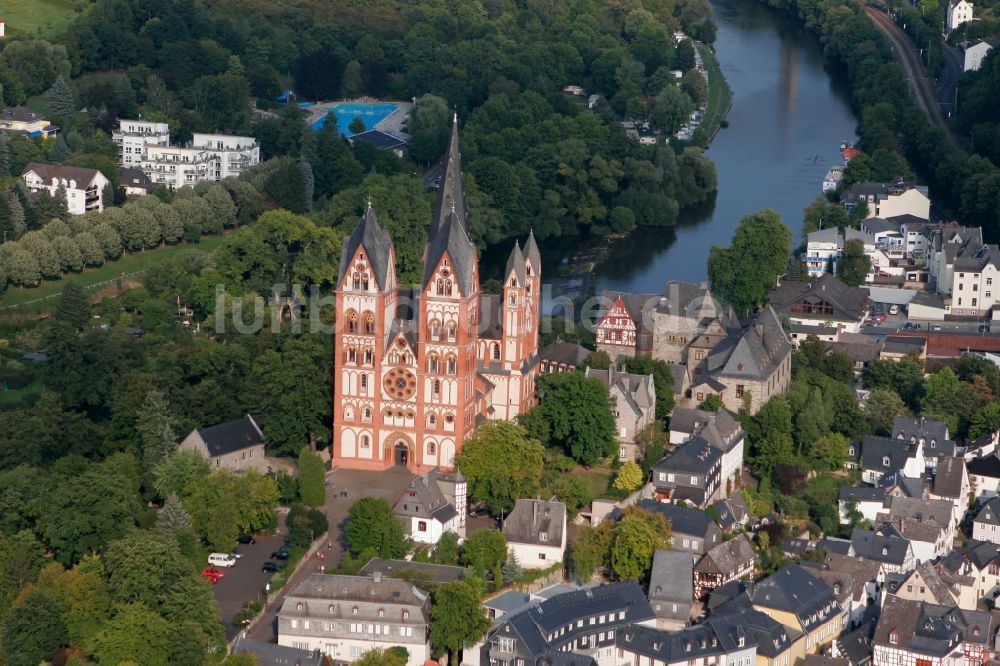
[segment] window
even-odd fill
[[[350,347],[347,351],[347,362],[354,365],[357,361],[357,351],[355,347]]]
[[[429,355],[428,362],[428,372],[433,373],[438,373],[438,358],[437,354],[433,353]]]
[[[365,315],[364,323],[365,333],[368,334],[374,334],[375,330],[374,317],[370,312]]]
[[[452,322],[447,325],[447,335],[449,340],[455,340],[457,336],[457,328],[456,323]]]
[[[670,482],[674,482],[675,478],[674,474],[668,472],[667,477],[667,481]],[[661,481],[662,479],[662,474],[661,476]]]
[[[736,397],[738,398],[742,398],[744,394],[745,388],[745,386],[741,384],[737,384],[736,389]]]
[[[538,555],[538,559],[541,560],[546,560],[546,554],[544,553],[539,553]]]
[[[978,284],[973,284],[972,288],[973,292],[977,292],[978,290]]]
[[[347,329],[349,333],[356,333],[358,329],[358,325],[357,314],[350,311],[347,316]]]
[[[972,301],[972,306],[976,306],[977,304],[977,298],[973,298]]]
[[[542,542],[546,542],[547,540],[547,532],[540,532],[539,535],[539,541]]]
[[[500,346],[497,344],[492,344],[492,356],[494,360],[500,360],[501,357],[500,352]]]
[[[363,357],[363,363],[369,365],[373,363],[373,351],[370,349],[365,349]]]
[[[699,402],[704,400],[704,393],[702,392],[697,392],[696,394],[696,398]]]
[[[882,458],[882,465],[888,467],[890,464],[890,459],[887,455]]]
[[[440,380],[434,380],[433,385],[433,395],[436,397],[440,397],[441,391],[441,384]]]
[[[889,640],[891,644],[897,644],[898,642],[898,633],[896,630],[892,630],[889,634]]]
[[[964,283],[959,283],[958,288],[959,291],[962,291],[964,288]]]
[[[427,530],[427,522],[425,521],[418,521],[417,527],[417,531],[422,532],[426,532]],[[380,613],[380,617],[382,615],[381,611]]]
[[[436,282],[436,295],[440,296],[445,295],[444,286],[444,280],[439,278]]]
[[[452,375],[456,374],[457,368],[457,359],[452,355],[447,356],[446,369],[447,374]]]
[[[957,305],[961,306],[962,304],[962,298],[958,298],[957,301]]]
[[[362,374],[360,377],[360,387],[362,391],[366,393],[368,388],[368,375]]]
[[[361,440],[361,448],[364,449],[368,449],[370,446],[370,439],[368,435],[362,435]]]
[[[692,540],[692,548],[697,549],[699,548],[699,541],[697,540]]]
[[[986,284],[988,285],[992,285],[992,277],[987,277],[986,280]]]
[[[696,485],[698,482],[698,477],[696,476],[691,476],[690,479],[690,481],[692,485]]]

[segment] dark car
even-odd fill
[[[273,573],[279,571],[280,565],[273,561],[268,561],[263,564],[262,569],[263,572],[269,572]]]
[[[256,543],[256,540],[254,536],[249,534],[244,534],[237,539],[238,543],[243,544],[251,545]]]
[[[286,546],[284,546],[273,552],[270,557],[273,559],[283,560],[287,560],[289,556],[289,551],[290,549]]]

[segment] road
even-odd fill
[[[956,98],[956,90],[958,81],[964,69],[964,59],[960,50],[947,44],[944,40],[940,40],[945,62],[944,75],[938,83],[937,90],[937,97],[942,108],[949,110],[949,115],[953,115]]]
[[[896,58],[903,70],[909,85],[911,96],[919,108],[926,113],[931,121],[942,129],[954,147],[961,147],[951,130],[942,111],[925,67],[915,53],[915,47],[903,30],[887,15],[862,4],[864,10],[873,21],[877,29],[889,40]]]

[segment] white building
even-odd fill
[[[828,171],[822,183],[822,192],[826,193],[827,192],[836,190],[839,186],[843,178],[846,166],[841,165],[833,165]]]
[[[533,499],[518,499],[513,510],[504,521],[503,530],[509,549],[523,569],[543,569],[562,562],[566,547],[567,533],[567,515],[565,503],[553,499],[548,501]]]
[[[140,167],[155,185],[165,185],[172,189],[195,185],[200,182],[214,180],[217,158],[207,150],[199,149],[148,145]]]
[[[929,220],[930,204],[927,186],[916,186],[900,179],[890,183],[864,182],[855,184],[843,194],[842,201],[848,212],[856,206],[865,206],[867,211],[865,217],[874,217],[886,219],[906,215],[910,215],[923,220]]]
[[[977,71],[979,70],[983,60],[993,47],[990,43],[981,40],[965,47],[964,52],[964,60],[963,71]]]
[[[119,119],[119,128],[112,133],[112,140],[120,147],[119,164],[124,167],[137,167],[141,165],[146,152],[146,147],[150,145],[161,146],[169,146],[170,142],[169,131],[169,125],[165,123],[137,120]]]
[[[61,188],[65,189],[67,210],[70,214],[81,215],[87,212],[103,210],[103,189],[110,182],[101,172],[94,169],[57,165],[51,165],[32,162],[27,165],[20,176],[30,192],[44,192],[51,196],[55,197]]]
[[[961,25],[974,19],[974,5],[966,0],[951,0],[946,11],[946,28],[949,32],[955,30]]]
[[[246,170],[260,162],[260,146],[256,139],[252,137],[230,135],[193,133],[191,147],[208,151],[217,157],[215,169],[212,179],[217,181],[230,177],[236,177],[240,175]]]
[[[812,232],[807,235],[807,246],[804,260],[810,277],[819,277],[826,273],[836,273],[837,262],[842,254],[847,240],[861,240],[864,245],[864,251],[872,260],[875,265],[876,240],[873,234],[851,228],[845,229],[843,234],[836,226]]]
[[[410,538],[416,542],[433,545],[437,543],[445,532],[451,531],[458,535],[459,539],[464,539],[466,532],[467,501],[466,496],[467,481],[461,472],[447,473],[436,470],[415,477],[392,509],[403,524]]]
[[[388,649],[398,645],[409,651],[408,666],[422,666],[431,656],[428,633],[430,603],[428,593],[403,580],[384,578],[376,572],[372,577],[319,574],[313,574],[293,588],[285,598],[277,615],[278,645],[312,651],[318,650],[336,660],[353,661],[372,648]]]

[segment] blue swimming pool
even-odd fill
[[[312,124],[313,129],[317,131],[323,128],[331,115],[336,117],[339,132],[346,137],[351,135],[348,126],[355,117],[361,117],[365,124],[366,130],[370,130],[398,109],[398,105],[387,103],[349,103],[345,102],[332,107],[327,115],[323,116]]]

